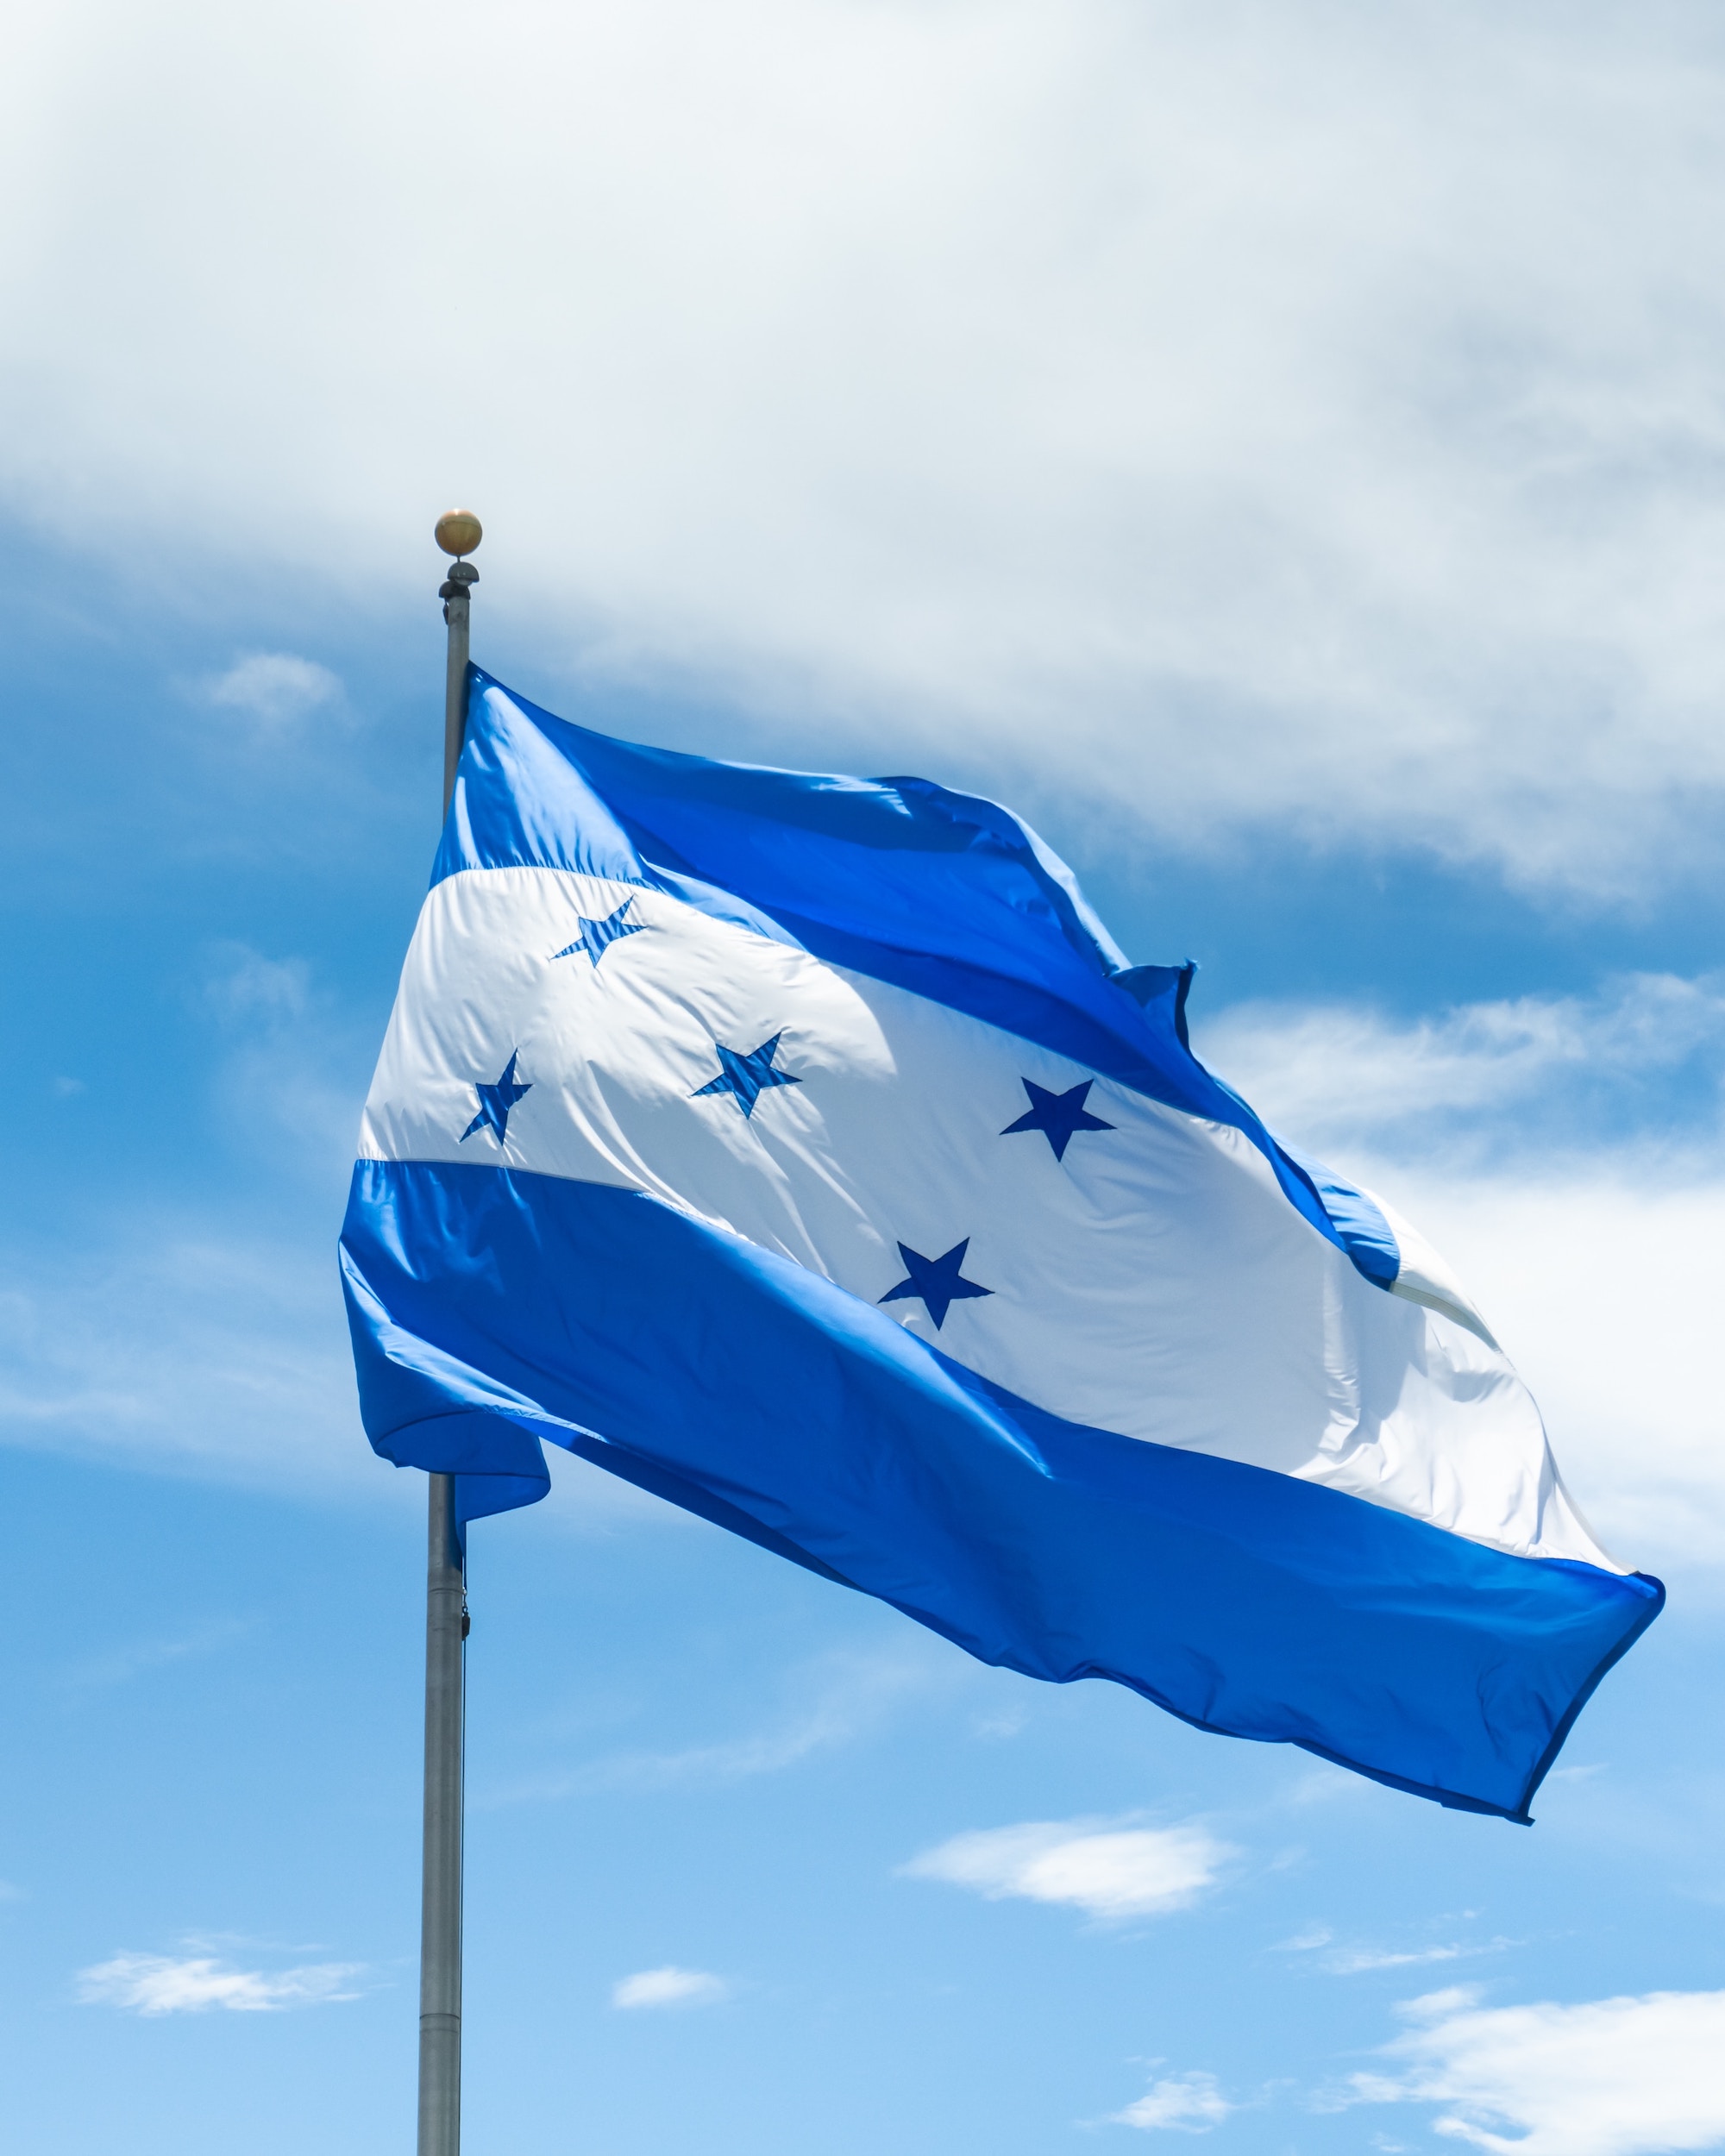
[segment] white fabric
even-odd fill
[[[961,1363],[1060,1417],[1130,1436],[1235,1459],[1327,1484],[1506,1551],[1619,1567],[1596,1545],[1561,1489],[1536,1407],[1505,1357],[1478,1332],[1371,1283],[1288,1202],[1259,1152],[1232,1128],[1199,1120],[1097,1079],[1086,1106],[1115,1128],[1074,1135],[1061,1161],[1040,1131],[1001,1135],[1027,1108],[1024,1078],[1059,1094],[1090,1075],[1045,1048],[637,887],[550,869],[468,870],[436,886],[422,912],[365,1116],[360,1150],[367,1157],[498,1164],[649,1192],[827,1276],[873,1305],[906,1277],[898,1243],[934,1259],[968,1237],[963,1275],[993,1292],[952,1304],[939,1330],[915,1299],[887,1304],[888,1313]],[[721,1070],[714,1044],[750,1052],[777,1033],[776,1068],[801,1081],[763,1091],[749,1118],[731,1094],[695,1097]],[[489,1128],[461,1137],[512,1054],[524,1086],[501,1144]],[[642,930],[612,942],[599,960],[558,952],[626,901]],[[1414,1271],[1436,1300],[1461,1294],[1423,1244]]]

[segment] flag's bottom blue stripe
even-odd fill
[[[366,1426],[377,1450],[397,1463],[456,1474],[464,1520],[530,1501],[547,1488],[542,1436],[818,1572],[885,1600],[988,1662],[1051,1681],[1107,1676],[1207,1730],[1295,1745],[1402,1789],[1520,1821],[1593,1686],[1659,1612],[1663,1588],[1577,1563],[1512,1557],[1343,1494],[1257,1468],[1067,1423],[989,1385],[822,1277],[637,1193],[488,1167],[361,1162],[355,1170],[342,1252]]]

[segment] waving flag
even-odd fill
[[[1182,1014],[1190,968],[1128,966],[1058,858],[1002,807],[913,779],[862,781],[721,764],[621,743],[558,720],[474,670],[459,784],[367,1108],[341,1252],[367,1431],[386,1458],[455,1476],[462,1520],[533,1501],[548,1488],[544,1438],[820,1574],[883,1599],[982,1658],[1047,1680],[1111,1677],[1202,1728],[1289,1743],[1446,1804],[1522,1819],[1592,1686],[1659,1612],[1664,1589],[1603,1553],[1565,1495],[1533,1400],[1442,1261],[1385,1205],[1278,1141],[1189,1051]]]

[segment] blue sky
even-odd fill
[[[1414,1216],[1467,1282],[1543,1403],[1559,1461],[1606,1545],[1669,1583],[1669,1610],[1590,1706],[1525,1832],[1394,1796],[1296,1754],[1202,1737],[1106,1685],[1039,1689],[568,1461],[547,1503],[474,1534],[467,2130],[469,2148],[1035,2153],[1200,2134],[1223,2156],[1527,2145],[1531,2156],[1638,2156],[1722,2142],[1724,1451],[1713,1366],[1725,1220],[1721,562],[1720,33],[1699,7],[1537,9],[944,4],[303,9],[292,20],[86,1],[20,27],[0,135],[16,216],[0,258],[8,638],[7,1180],[0,1239],[0,1436],[11,1535],[0,1946],[8,2144],[32,2156],[407,2147],[415,2040],[422,1490],[373,1458],[359,1430],[332,1255],[359,1111],[436,841],[442,642],[430,521],[457,499],[485,516],[474,655],[541,704],[639,739],[802,767],[919,772],[1011,799],[1072,862],[1134,961],[1196,956],[1195,1044],[1268,1115]]]

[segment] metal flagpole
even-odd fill
[[[461,2132],[464,1713],[464,1641],[468,1629],[463,1559],[457,1542],[453,1475],[429,1475],[428,1547],[420,2028],[417,2156],[459,2156]],[[467,511],[453,511],[438,520],[436,542],[455,559],[441,592],[448,627],[443,806],[448,812],[464,736],[471,586],[479,574],[465,559],[483,536],[480,521]]]

